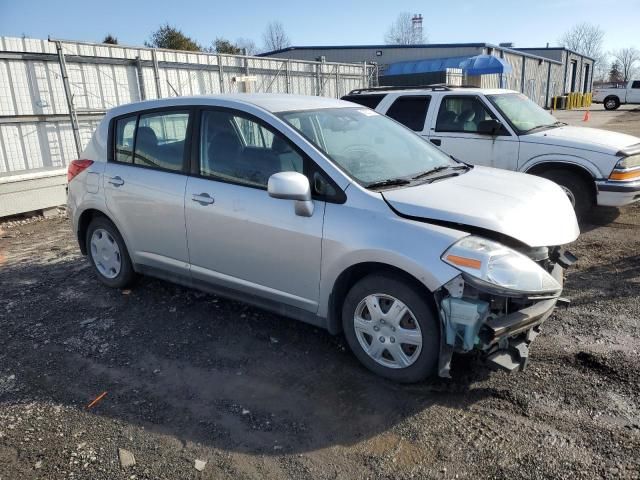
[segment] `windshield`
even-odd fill
[[[458,165],[455,161],[405,127],[386,117],[366,108],[336,108],[279,113],[279,116],[295,128],[339,166],[360,183],[367,186],[391,180],[410,180],[415,176],[434,170]]]
[[[524,95],[516,93],[510,94],[486,95],[494,105],[518,132],[519,134],[528,133],[534,130],[542,128],[549,128],[559,126],[560,122],[554,117]]]

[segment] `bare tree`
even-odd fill
[[[578,53],[594,59],[594,77],[600,77],[606,77],[608,64],[606,55],[603,51],[603,45],[605,32],[599,26],[586,22],[575,25],[570,29],[564,33],[559,42],[563,46]]]
[[[278,50],[289,47],[291,44],[290,40],[284,29],[283,24],[279,21],[272,21],[267,26],[263,35],[263,39],[265,51],[269,51]]]
[[[241,37],[236,40],[235,45],[243,51],[246,52],[246,55],[255,55],[260,52],[258,52],[258,48],[256,44],[253,40],[248,38]]]
[[[636,63],[640,62],[640,51],[633,47],[628,48],[624,48],[611,52],[612,56],[615,58],[620,69],[622,80],[626,82],[630,81],[636,70]]]
[[[408,12],[402,12],[390,26],[385,35],[385,43],[393,45],[402,45],[421,44],[426,43],[427,39],[422,30],[414,27],[412,14]]]

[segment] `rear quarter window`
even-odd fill
[[[134,137],[137,117],[135,116],[118,119],[115,126],[115,160],[124,163],[132,163],[133,157]]]
[[[342,101],[343,100],[355,103],[373,109],[375,109],[385,96],[386,95],[374,94],[363,94],[361,95],[347,95],[342,97]]]
[[[396,99],[387,111],[386,115],[411,129],[420,133],[424,128],[425,122],[430,100],[430,96],[401,96]]]

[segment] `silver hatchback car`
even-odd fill
[[[235,96],[181,97],[120,106],[106,113],[81,158],[69,164],[68,206],[81,251],[88,256],[100,280],[109,287],[124,288],[140,273],[236,299],[343,334],[357,358],[371,371],[398,382],[417,382],[434,373],[448,377],[452,353],[478,350],[491,363],[512,370],[525,367],[530,344],[554,308],[562,290],[563,272],[575,259],[562,246],[577,239],[579,231],[574,212],[564,192],[550,181],[523,174],[468,165],[452,159],[394,120],[352,103],[319,97],[244,94]]]

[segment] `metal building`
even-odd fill
[[[162,97],[244,92],[275,92],[340,97],[353,89],[367,87],[374,71],[372,66],[283,59],[188,52],[66,41],[53,41],[25,38],[0,37],[0,217],[60,205],[66,202],[66,165],[73,159],[77,159],[106,110],[121,104]]]
[[[345,62],[375,64],[378,70],[379,84],[384,85],[403,85],[433,83],[434,74],[443,73],[447,69],[462,68],[463,83],[488,88],[506,88],[522,92],[541,106],[550,107],[552,97],[574,92],[591,92],[594,60],[563,48],[514,48],[509,44],[494,45],[489,43],[460,43],[456,44],[331,46],[296,46],[262,54],[266,57]],[[478,63],[473,60],[486,61],[486,57],[491,57],[487,63],[493,63],[484,72],[480,69],[465,67]]]

